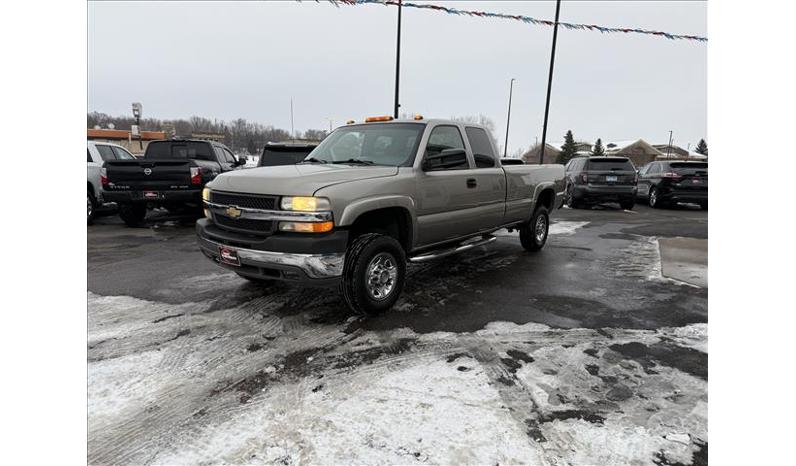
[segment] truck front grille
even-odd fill
[[[214,218],[215,223],[221,228],[241,232],[258,235],[268,235],[272,233],[274,222],[269,220],[238,219],[234,219],[215,213]]]
[[[228,205],[240,207],[267,210],[272,210],[276,209],[277,200],[276,196],[230,193],[210,191],[210,201],[215,204]]]

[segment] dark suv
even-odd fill
[[[679,202],[688,203],[696,203],[706,210],[708,206],[708,162],[686,161],[655,161],[646,165],[639,170],[638,197],[647,201],[651,207],[658,208],[673,205]]]
[[[578,208],[604,202],[618,202],[622,209],[632,209],[635,203],[637,180],[637,172],[631,161],[624,157],[613,157],[600,156],[596,157],[581,157],[573,158],[566,166],[566,197],[568,205],[572,208]]]
[[[258,162],[258,167],[269,166],[292,165],[302,161],[319,144],[315,143],[273,143],[269,142],[265,146]]]

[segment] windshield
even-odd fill
[[[676,163],[670,163],[671,170],[679,174],[684,175],[691,175],[696,174],[707,175],[708,164],[699,162],[686,162]]]
[[[262,155],[259,160],[258,166],[269,166],[290,165],[298,163],[305,159],[307,155],[311,152],[312,148],[308,147],[296,148],[270,148],[266,147],[264,150]]]
[[[425,124],[412,123],[395,123],[389,124],[359,125],[340,128],[336,130],[330,135],[314,150],[309,154],[305,162],[326,163],[344,163],[370,165],[405,166],[412,164]]]

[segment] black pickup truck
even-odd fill
[[[148,144],[143,159],[106,161],[101,173],[101,181],[106,201],[118,203],[119,215],[128,226],[138,226],[142,224],[149,208],[164,207],[171,211],[191,209],[201,212],[202,204],[201,194],[205,184],[221,173],[237,169],[244,165],[246,161],[245,157],[236,158],[228,148],[222,144],[204,140],[182,139],[155,141]]]

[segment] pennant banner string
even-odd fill
[[[535,25],[554,26],[554,21],[536,19],[528,16],[470,10],[465,10],[430,4],[420,4],[409,2],[401,2],[402,6],[408,8],[427,9],[456,15],[487,18],[508,19]],[[659,31],[636,28],[608,27],[590,24],[559,22],[559,26],[566,29],[597,31],[603,33],[627,33],[657,36],[672,40],[686,40],[702,42],[707,42],[707,37],[702,36],[675,34]],[[340,4],[352,6],[367,4],[378,4],[392,6],[399,6],[398,0],[328,0],[336,6]]]

